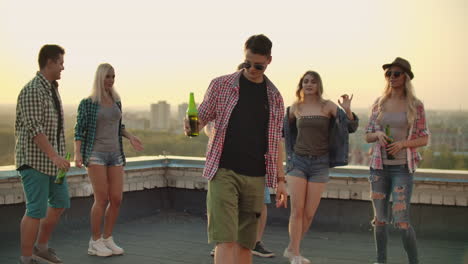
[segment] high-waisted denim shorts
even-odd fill
[[[123,166],[123,163],[124,164],[122,155],[120,151],[114,152],[102,152],[92,151],[92,152],[89,158],[88,165],[88,166],[93,165],[113,166]]]
[[[325,183],[329,181],[329,158],[328,154],[321,156],[303,156],[293,153],[292,162],[293,166],[291,170],[287,174],[287,175],[299,177],[306,179],[309,182]]]

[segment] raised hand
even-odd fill
[[[351,102],[353,98],[353,93],[350,98],[348,95],[349,94],[343,94],[341,97],[343,101],[341,102],[339,98],[338,101],[338,102],[341,107],[347,112],[351,112]]]

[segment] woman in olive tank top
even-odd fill
[[[291,213],[289,221],[289,232],[290,242],[283,255],[290,259],[291,263],[310,263],[310,261],[300,255],[300,244],[303,236],[308,231],[320,202],[322,193],[329,178],[329,139],[330,119],[335,118],[339,108],[333,101],[322,99],[323,88],[322,81],[319,74],[313,71],[307,71],[300,79],[296,93],[297,100],[290,108],[288,119],[291,127],[297,127],[297,133],[291,159],[292,167],[287,171],[288,191],[291,201]],[[343,102],[337,101],[344,110],[348,119],[353,120],[354,116],[351,110],[352,96],[341,95]]]

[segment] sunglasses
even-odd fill
[[[252,65],[252,64],[248,62],[244,62],[243,64],[243,68],[248,69],[252,67],[252,66],[257,70],[261,71],[265,69],[265,66],[261,64],[256,64]]]
[[[387,71],[385,74],[385,76],[389,78],[393,75],[393,77],[398,78],[403,74],[404,74],[404,72],[396,71]]]

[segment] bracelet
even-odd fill
[[[277,183],[282,182],[287,183],[286,179],[283,175],[282,177],[277,177]]]

